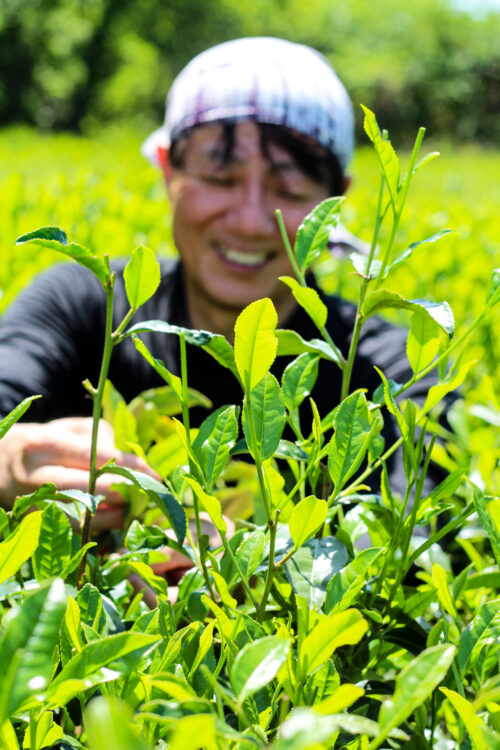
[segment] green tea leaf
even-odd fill
[[[393,697],[384,701],[379,712],[379,722],[381,733],[377,739],[381,741],[387,737],[392,729],[400,725],[419,706],[429,697],[446,675],[455,655],[455,646],[447,644],[441,644],[428,649],[420,654],[409,663],[396,678],[396,687]]]
[[[268,372],[275,359],[277,350],[277,339],[275,335],[275,331],[278,320],[276,311],[271,299],[265,298],[253,302],[240,313],[235,324],[235,332],[234,355],[239,375],[247,393],[253,390]]]
[[[238,372],[235,362],[234,352],[232,347],[226,339],[220,334],[215,334],[210,331],[190,329],[174,325],[165,321],[157,320],[151,320],[135,324],[128,329],[125,334],[127,336],[149,331],[154,332],[172,334],[177,335],[184,334],[186,343],[200,347],[211,355],[221,365],[231,370],[235,376],[239,379]]]
[[[318,356],[313,355],[309,353],[304,353],[288,365],[283,373],[282,384],[282,388],[283,394],[287,408],[291,412],[298,408],[306,396],[310,394],[313,388],[317,378],[319,360]]]
[[[301,674],[305,676],[310,674],[323,664],[340,646],[358,643],[366,632],[368,628],[367,622],[363,618],[360,612],[354,609],[349,609],[343,612],[323,617],[305,637],[299,649],[299,663]]]
[[[247,579],[251,577],[261,563],[263,558],[266,539],[266,535],[259,529],[245,536],[243,541],[236,552],[236,558],[239,565],[240,569]]]
[[[247,644],[239,653],[234,661],[230,676],[232,688],[240,704],[251,695],[270,683],[286,659],[290,645],[290,641],[276,636],[268,636]]]
[[[398,267],[409,259],[417,248],[425,244],[432,243],[453,232],[451,229],[442,229],[428,238],[416,242],[409,245],[409,247],[392,261],[386,270],[384,277],[387,277],[388,273]]]
[[[310,707],[297,707],[292,710],[286,718],[279,730],[276,742],[273,745],[273,750],[316,750],[330,746],[325,744],[339,728],[338,722],[333,717],[320,715]]]
[[[81,265],[89,269],[100,281],[105,288],[108,284],[110,279],[110,273],[106,264],[102,258],[97,256],[85,247],[73,242],[67,243],[65,232],[56,227],[43,227],[39,229],[21,236],[16,241],[17,245],[29,243],[32,245],[44,248],[49,248],[61,253],[71,258]]]
[[[243,429],[249,449],[254,458],[259,455],[261,460],[265,460],[273,456],[278,447],[285,424],[285,405],[283,396],[277,380],[272,374],[268,373],[250,393],[250,398],[247,394],[244,400],[242,417]],[[253,417],[256,435],[256,445],[253,444],[248,415],[249,408],[251,408]]]
[[[143,342],[135,336],[133,336],[133,342],[137,350],[170,387],[175,391],[180,403],[182,403],[182,388],[181,379],[169,371],[161,360],[153,357]]]
[[[225,467],[231,451],[235,444],[238,432],[237,410],[235,406],[227,406],[219,409],[208,417],[202,424],[196,438],[193,442],[193,450],[203,471],[204,477],[208,487],[211,489]]]
[[[133,727],[133,711],[125,702],[120,702],[115,699],[107,699],[103,697],[97,697],[88,703],[85,711],[84,718],[85,731],[88,737],[88,745],[91,750],[149,750],[149,745],[141,736],[140,730]]]
[[[24,518],[16,529],[5,541],[0,544],[0,584],[12,576],[16,574],[23,564],[32,556],[38,545],[42,519],[42,514],[39,510],[29,514]]]
[[[279,279],[286,284],[292,291],[293,295],[297,302],[306,312],[318,328],[321,329],[325,326],[327,319],[328,311],[326,306],[315,289],[301,286],[297,280],[288,276],[283,276]]]
[[[143,472],[118,466],[106,466],[104,472],[121,476],[129,480],[134,484],[144,490],[158,506],[168,519],[176,535],[179,544],[183,543],[186,532],[186,517],[183,508],[176,499],[166,488],[163,484],[149,475]]]
[[[32,560],[34,574],[38,581],[61,575],[69,561],[72,550],[71,542],[72,534],[70,523],[64,512],[54,503],[50,503],[42,513],[42,520],[38,546],[34,552]]]
[[[341,404],[334,418],[333,424],[335,432],[331,439],[328,451],[328,468],[336,490],[339,491],[354,474],[360,466],[366,454],[368,446],[368,440],[372,426],[369,415],[366,397],[362,391],[356,391],[346,398]]]
[[[445,570],[437,563],[432,564],[432,582],[436,589],[441,607],[449,614],[453,617],[456,617],[456,610],[451,597],[449,589]]]
[[[487,303],[492,306],[496,304],[500,299],[500,268],[496,268],[491,271],[488,282],[488,286],[486,298]]]
[[[0,439],[3,438],[10,428],[22,417],[29,407],[33,400],[40,398],[42,397],[38,395],[34,396],[31,396],[25,399],[21,402],[8,414],[0,421]]]
[[[326,519],[328,511],[328,506],[326,501],[315,497],[311,495],[303,499],[294,507],[289,524],[290,534],[293,541],[296,547],[300,547],[320,529]]]
[[[122,674],[127,674],[136,666],[142,656],[152,650],[161,640],[160,636],[131,632],[123,632],[103,637],[98,640],[88,643],[64,666],[60,673],[56,676],[49,689],[49,698],[55,695],[58,688],[68,681],[83,682],[87,688],[116,678]]]
[[[333,537],[326,537],[319,539],[311,539],[301,546],[285,564],[285,570],[287,577],[295,592],[306,600],[308,607],[319,609],[324,601],[328,585],[333,575],[343,568],[347,562],[348,556],[345,546]]]
[[[188,485],[192,488],[203,507],[210,517],[215,527],[220,533],[225,535],[227,532],[227,526],[222,515],[221,503],[217,498],[206,493],[194,478],[187,476],[184,479]]]
[[[493,552],[498,566],[500,567],[500,529],[497,528],[492,517],[488,511],[488,504],[496,499],[488,496],[483,493],[477,485],[473,485],[473,491],[474,501],[478,515],[482,525],[488,534]],[[0,555],[1,553],[1,545],[0,547]]]
[[[168,750],[200,750],[202,747],[207,750],[218,750],[219,746],[217,742],[216,727],[216,719],[212,714],[206,713],[202,713],[195,715],[187,715],[177,720],[171,741],[168,746]]]
[[[340,207],[343,197],[332,197],[325,200],[315,207],[312,212],[307,215],[298,229],[294,247],[294,253],[302,271],[305,272],[321,253],[325,247],[332,231],[337,226],[339,219]]]
[[[12,623],[16,628],[20,626],[21,632],[11,639],[8,632],[1,646],[15,646],[21,657],[11,685],[5,687],[9,693],[8,706],[9,716],[16,712],[26,699],[35,694],[43,693],[47,688],[59,658],[53,653],[59,641],[59,632],[66,608],[66,595],[64,583],[61,578],[56,578],[49,586],[41,589],[26,600],[22,607],[22,615],[15,618]],[[11,651],[10,658],[16,653]],[[8,665],[3,662],[3,669]]]
[[[470,368],[474,363],[471,361],[463,364],[458,371],[456,371],[448,376],[444,381],[431,387],[428,392],[422,411],[424,414],[430,411],[435,406],[449,393],[457,389],[464,381]]]
[[[454,332],[454,318],[452,310],[447,302],[434,302],[426,300],[417,299],[413,300],[407,300],[397,293],[380,290],[367,295],[361,311],[363,318],[367,318],[374,314],[379,313],[383,310],[391,308],[404,309],[408,310],[412,312],[420,311],[431,317],[447,335],[452,336]]]
[[[306,342],[297,332],[287,329],[277,329],[276,336],[278,340],[278,356],[296,356],[305,353],[317,354],[322,358],[327,359],[340,366],[341,362],[337,353],[328,343],[320,339],[312,339]]]
[[[384,138],[380,130],[374,113],[366,107],[361,105],[365,115],[364,120],[364,129],[374,146],[379,159],[388,188],[394,210],[396,210],[397,199],[399,186],[400,167],[398,158],[389,140]]]
[[[476,645],[486,636],[491,625],[499,620],[500,608],[500,598],[482,605],[474,617],[467,625],[460,636],[458,651],[458,662],[462,675],[464,675],[467,664]]]
[[[417,374],[431,363],[438,354],[440,346],[440,330],[438,324],[430,317],[425,313],[418,311],[412,317],[411,327],[407,339],[406,351],[410,365],[414,373]]]
[[[347,565],[334,575],[329,583],[327,588],[324,609],[327,614],[340,611],[352,605],[357,596],[368,581],[368,574],[372,565],[383,552],[385,548],[370,548],[363,551],[358,555]]]
[[[463,723],[472,742],[475,750],[492,750],[491,746],[486,740],[484,733],[485,726],[479,717],[475,712],[473,706],[464,698],[456,692],[444,687],[439,688],[453,706],[459,718]]]
[[[140,246],[134,250],[130,259],[124,269],[124,280],[127,297],[131,308],[135,310],[145,303],[156,291],[161,281],[160,267],[153,251],[146,246]]]

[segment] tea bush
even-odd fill
[[[396,309],[411,318],[407,354],[414,374],[407,383],[389,383],[381,372],[381,386],[371,402],[362,390],[349,391],[354,346],[345,361],[329,338],[305,342],[276,329],[276,313],[270,300],[255,301],[237,318],[234,348],[220,336],[152,321],[129,327],[130,314],[107,339],[99,383],[88,384],[97,421],[102,405],[120,444],[148,458],[164,482],[111,464],[99,469],[92,463],[89,493],[61,492],[49,484],[0,513],[0,583],[1,611],[0,740],[5,748],[173,749],[271,747],[277,750],[316,748],[500,748],[499,610],[500,500],[496,495],[498,450],[491,424],[498,416],[493,366],[485,385],[500,293],[500,271],[492,271],[496,227],[479,217],[469,251],[456,236],[439,231],[457,215],[466,227],[465,215],[428,190],[418,197],[419,170],[412,180],[412,202],[397,233],[391,231],[403,215],[407,187],[416,168],[416,152],[407,160],[407,176],[368,110],[365,124],[382,163],[384,192],[379,192],[380,176],[364,181],[344,215],[348,225],[366,237],[375,223],[379,194],[385,219],[369,253],[336,262],[334,278],[344,292],[357,298],[360,312],[354,333],[373,312]],[[56,216],[88,250],[78,246],[78,258],[98,276],[111,306],[114,280],[100,249],[122,255],[132,246],[165,235],[163,198],[158,180],[134,159],[116,161],[115,150],[130,145],[130,137],[100,141],[100,174],[66,161],[75,141],[59,141],[65,176],[48,189],[33,153],[44,148],[24,131],[13,133],[32,171],[14,178],[8,232],[21,233]],[[306,288],[304,272],[317,259],[325,285],[331,284],[331,259],[321,250],[341,208],[337,199],[328,199],[306,219],[290,252],[297,278],[284,280],[324,335],[324,311],[319,297]],[[212,413],[196,432],[189,425],[189,373],[184,365],[186,344],[203,347],[240,382],[243,401]],[[96,510],[95,479],[106,472],[129,481],[124,487],[130,510],[119,553],[98,550],[88,534],[88,522]],[[133,337],[136,348],[165,379],[165,388],[125,404],[107,380],[107,355],[126,337]],[[329,415],[316,415],[311,434],[302,435],[298,406],[313,388],[315,363],[320,355],[342,369],[344,399]],[[61,230],[51,227],[23,234],[10,259],[10,270],[31,264],[31,273],[49,263],[49,253],[76,254]],[[132,312],[155,292],[159,277],[154,253],[142,246],[133,252],[127,271],[127,294]],[[394,447],[379,440],[383,421],[391,417],[398,423],[407,485],[401,496],[390,487],[384,465]],[[453,408],[454,436],[429,417],[444,396],[468,377],[471,353],[481,352],[480,375],[469,376],[467,397]],[[179,377],[151,356],[139,337],[146,330],[180,337],[181,365]],[[180,580],[177,595],[155,568],[163,546],[188,554],[194,566]],[[406,389],[435,367],[439,378],[422,405],[405,398]],[[442,297],[446,274],[461,261],[469,270],[467,299],[451,283]],[[442,482],[429,492],[424,482],[431,456],[448,469]],[[220,547],[210,547],[201,532],[202,511],[209,515],[220,536]],[[269,372],[276,355],[295,355],[280,384]],[[134,574],[143,579],[156,599],[153,610],[132,584]],[[30,406],[26,401],[0,424],[0,437]],[[222,511],[236,508],[241,521],[231,537]],[[377,493],[363,483],[376,468],[383,469]],[[281,438],[286,422],[296,431],[294,443]],[[452,189],[456,159],[450,160],[445,183]],[[476,433],[488,456],[470,451]],[[361,153],[356,170],[372,163],[369,154]],[[442,299],[457,305],[455,334],[450,308]],[[77,141],[84,162],[91,145]],[[292,483],[286,486],[281,467],[286,466]],[[466,265],[471,252],[478,253],[474,266]],[[241,453],[251,454],[251,463],[238,460]],[[78,532],[71,526],[66,513],[74,515]]]

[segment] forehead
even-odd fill
[[[220,163],[223,158],[225,163],[241,164],[256,160],[272,161],[273,165],[280,164],[294,164],[293,156],[284,148],[278,144],[271,141],[266,141],[265,150],[263,146],[263,140],[257,124],[253,122],[235,123],[230,150],[226,141],[224,127],[222,123],[209,124],[198,127],[190,134],[185,145],[184,154],[185,159],[189,161],[194,158],[199,159],[207,163]]]

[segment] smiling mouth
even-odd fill
[[[219,255],[232,264],[240,267],[252,269],[257,268],[265,264],[272,256],[267,253],[261,252],[250,252],[237,250],[233,248],[218,245],[216,249]]]

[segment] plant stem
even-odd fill
[[[305,277],[297,262],[292,248],[288,238],[280,210],[278,208],[276,211],[277,220],[284,245],[291,264],[298,281],[302,287],[307,288],[307,283]],[[345,360],[340,349],[334,344],[333,340],[325,326],[318,327],[318,329],[325,340],[334,352],[338,361],[337,363],[342,370],[345,364]]]
[[[384,175],[382,175],[380,184],[375,226],[365,272],[360,289],[354,327],[347,360],[343,371],[341,393],[341,402],[348,396],[354,361],[359,341],[361,330],[364,320],[361,312],[370,280],[371,282],[370,270],[377,244],[380,227],[382,223],[382,215],[381,210],[385,181]]]
[[[94,392],[92,420],[92,431],[89,474],[88,494],[94,497],[98,473],[97,466],[97,445],[99,425],[101,414],[104,389],[108,373],[113,345],[112,331],[113,315],[113,298],[115,277],[112,273],[105,288],[106,300],[106,316],[104,346],[98,385]],[[90,526],[92,513],[86,508],[82,531],[82,548],[90,542]],[[78,589],[82,585],[86,562],[87,553],[85,553],[79,565],[77,583]]]
[[[257,610],[259,605],[254,596],[250,587],[248,580],[246,576],[243,572],[235,556],[233,551],[228,542],[225,534],[221,535],[223,543],[225,549],[229,555],[236,569],[241,581],[250,600],[255,609]]]
[[[264,591],[261,602],[256,612],[256,618],[259,623],[262,623],[268,598],[272,587],[275,568],[274,558],[275,554],[275,546],[278,520],[279,516],[279,508],[276,512],[274,520],[270,518],[269,523],[270,541],[268,567]]]

